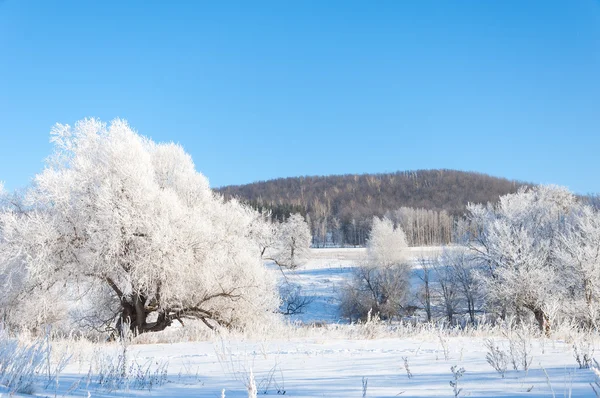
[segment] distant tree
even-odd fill
[[[251,234],[258,247],[262,259],[267,257],[269,251],[274,251],[278,243],[278,233],[279,229],[278,227],[279,223],[272,221],[271,214],[268,210],[261,209],[260,211],[256,213],[255,218],[251,226]]]
[[[235,201],[225,202],[211,191],[205,177],[196,171],[190,156],[176,144],[157,144],[135,133],[124,121],[115,120],[108,126],[94,119],[85,119],[74,126],[57,125],[50,136],[55,150],[44,171],[35,177],[35,183],[26,198],[31,207],[25,214],[6,207],[0,214],[0,273],[5,291],[18,283],[19,289],[8,311],[12,317],[34,317],[36,313],[26,310],[61,304],[50,300],[46,292],[51,291],[63,300],[87,301],[88,306],[81,315],[97,325],[105,324],[121,331],[126,323],[134,333],[158,331],[186,318],[200,319],[207,325],[241,326],[267,316],[278,309],[279,302],[273,277],[262,264],[258,247],[251,234],[251,226],[256,217],[254,210]]]
[[[456,295],[460,297],[466,308],[469,318],[470,323],[474,325],[476,321],[475,316],[478,306],[481,302],[481,290],[479,287],[479,281],[477,277],[477,264],[471,253],[465,247],[458,247],[454,248],[447,248],[442,255],[441,262],[447,267],[447,271],[450,275],[448,282],[453,285],[452,289],[456,291]]]
[[[294,269],[303,264],[308,258],[310,254],[310,248],[312,237],[308,225],[302,216],[297,213],[293,213],[285,222],[277,224],[276,239],[274,248],[267,258],[273,261],[278,265],[289,269]]]
[[[443,256],[434,260],[433,265],[437,281],[436,288],[438,297],[442,305],[442,312],[449,325],[454,325],[454,317],[459,311],[459,305],[460,301],[459,296],[459,285],[453,268],[446,263],[446,259]]]
[[[421,256],[418,261],[420,267],[420,271],[417,275],[422,282],[421,288],[417,294],[417,298],[421,304],[422,304],[426,314],[426,321],[431,323],[432,319],[432,284],[431,273],[432,267],[431,260]]]
[[[379,266],[385,266],[398,264],[406,261],[407,257],[407,243],[404,231],[399,227],[394,227],[392,221],[386,218],[381,219],[376,216],[373,220],[371,231],[367,246],[367,255],[370,262]]]
[[[407,263],[407,257],[406,253],[407,245],[403,231],[397,227],[388,219],[373,218],[373,225],[367,247],[367,254],[363,264],[356,268],[352,283],[343,290],[342,295],[341,312],[343,316],[351,318],[365,318],[370,310],[384,319],[390,319],[400,314],[401,310],[405,307],[410,289],[410,267]]]

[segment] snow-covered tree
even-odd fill
[[[55,150],[45,170],[36,176],[34,185],[25,198],[30,208],[25,214],[9,209],[0,213],[0,254],[0,273],[5,276],[18,274],[22,283],[21,289],[30,299],[40,292],[59,287],[64,296],[95,297],[87,314],[99,314],[94,321],[111,323],[120,329],[125,321],[135,333],[163,330],[177,320],[198,318],[211,327],[215,325],[237,326],[246,324],[277,310],[279,301],[273,278],[263,266],[258,248],[251,232],[256,215],[253,210],[235,201],[225,202],[211,191],[206,178],[196,171],[191,158],[180,146],[173,144],[157,144],[135,133],[124,120],[114,120],[109,126],[94,119],[85,119],[74,126],[57,125],[50,134]]]
[[[252,224],[251,229],[252,238],[258,246],[259,251],[262,258],[267,257],[275,248],[278,242],[278,224],[272,221],[270,212],[265,211],[261,211],[256,213],[255,219]]]
[[[275,233],[275,242],[270,254],[266,258],[271,260],[281,267],[290,269],[294,269],[303,264],[308,258],[310,254],[310,246],[312,239],[309,226],[301,214],[295,213],[290,215],[286,221],[278,224]]]
[[[600,318],[600,214],[591,205],[578,205],[567,219],[566,227],[559,237],[559,241],[556,247],[556,255],[561,265],[562,277],[559,282],[567,288],[567,299],[571,302],[570,315],[584,322],[585,326],[597,329]]]
[[[477,238],[471,244],[472,249],[487,268],[485,280],[488,302],[495,302],[506,311],[514,310],[518,313],[524,310],[531,311],[542,330],[549,334],[550,328],[550,314],[552,309],[565,294],[564,285],[561,281],[560,265],[554,252],[561,233],[565,226],[565,218],[572,210],[576,203],[576,197],[566,189],[553,186],[539,186],[529,189],[520,189],[517,193],[503,196],[496,205],[469,205],[470,221],[478,227]]]
[[[407,257],[406,253],[407,247],[405,235],[400,227],[394,227],[393,223],[387,218],[380,219],[375,217],[368,242],[366,258],[360,266],[356,268],[352,283],[344,289],[342,296],[341,313],[347,317],[364,318],[370,310],[378,314],[384,319],[388,319],[398,315],[406,304],[409,291],[410,266],[406,262]]]
[[[395,228],[393,223],[390,219],[374,217],[371,231],[367,245],[367,255],[370,263],[385,267],[391,265],[402,263],[407,259],[407,243],[404,231],[399,226]]]

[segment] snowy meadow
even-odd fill
[[[197,171],[191,158],[178,144],[158,144],[136,133],[121,119],[108,124],[89,118],[73,126],[57,125],[51,133],[54,152],[27,191],[0,194],[0,319],[0,394],[19,396],[134,396],[255,397],[259,395],[306,397],[391,397],[402,396],[495,397],[600,397],[600,367],[594,358],[599,343],[600,297],[600,216],[597,209],[564,188],[538,185],[501,197],[497,203],[472,204],[454,226],[455,244],[448,247],[409,247],[401,225],[385,215],[373,218],[366,248],[311,248],[311,231],[303,215],[291,212],[281,219],[238,200],[225,200],[209,188],[208,180]]]
[[[338,287],[351,281],[354,258],[365,249],[313,249],[314,257],[288,277],[314,298],[302,313],[269,325],[256,325],[244,331],[212,331],[198,321],[159,332],[112,342],[60,337],[51,342],[23,336],[19,338],[3,335],[1,351],[3,392],[47,396],[152,396],[251,397],[254,385],[257,395],[308,397],[472,396],[477,397],[593,397],[597,379],[592,358],[598,347],[598,336],[581,333],[572,328],[559,329],[551,338],[541,335],[529,325],[479,325],[474,328],[410,322],[392,323],[374,319],[352,324],[340,320],[336,312],[339,301]],[[19,341],[22,349],[41,343],[40,349],[30,355],[15,355],[6,347]],[[9,363],[24,359],[18,370],[11,369]],[[20,379],[23,371],[23,382],[11,382],[10,377]],[[427,248],[425,253],[434,254],[435,250]],[[418,272],[419,262],[415,259],[414,266]],[[277,274],[279,270],[272,266],[270,271]]]

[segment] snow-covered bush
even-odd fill
[[[498,344],[494,340],[490,339],[486,339],[484,342],[484,346],[486,347],[487,351],[486,356],[486,360],[490,366],[492,366],[504,379],[508,366],[509,358],[506,352],[500,348]]]
[[[163,330],[174,322],[190,318],[201,319],[206,325],[241,326],[264,318],[277,310],[279,302],[274,279],[262,264],[258,247],[251,233],[251,226],[256,217],[256,211],[233,200],[227,202],[211,191],[207,179],[196,170],[191,158],[178,144],[157,144],[133,131],[124,120],[114,120],[109,126],[94,119],[86,119],[73,126],[57,125],[51,133],[54,150],[45,170],[36,176],[34,185],[25,196],[28,208],[25,213],[5,208],[0,214],[0,273],[4,286],[19,284],[18,291],[24,293],[16,300],[52,306],[64,301],[76,302],[79,315],[97,326],[116,326],[120,331],[125,321],[135,334]],[[46,291],[60,294],[59,300],[49,302]],[[14,307],[19,316],[26,319],[34,315]]]
[[[407,302],[407,297],[410,290],[409,280],[410,274],[410,266],[407,262],[406,251],[407,247],[405,235],[400,227],[394,227],[393,223],[387,218],[380,219],[375,216],[367,248],[367,256],[363,263],[355,269],[353,281],[341,291],[341,303],[340,308],[342,316],[352,319],[364,319],[370,311],[384,319],[390,319],[400,314]]]
[[[287,281],[285,281],[280,288],[280,294],[282,302],[281,308],[280,310],[283,315],[295,315],[304,313],[309,305],[316,300],[314,296],[304,294],[302,287],[300,285]]]

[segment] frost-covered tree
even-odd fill
[[[406,261],[407,257],[406,253],[407,247],[405,235],[400,227],[394,227],[392,221],[386,218],[380,219],[375,217],[368,242],[366,258],[360,266],[356,268],[352,283],[346,287],[342,293],[341,311],[343,316],[351,318],[364,318],[370,310],[386,319],[390,319],[398,315],[406,304],[410,288],[409,282],[410,268]]]
[[[274,262],[281,267],[290,269],[294,269],[303,264],[308,258],[310,254],[310,246],[312,239],[309,226],[301,214],[295,213],[290,215],[286,221],[278,224],[274,232],[275,236],[275,241],[270,255],[266,257]]]
[[[250,231],[256,215],[253,210],[235,201],[225,202],[211,191],[206,178],[196,171],[191,158],[180,146],[173,144],[157,144],[135,133],[124,120],[114,120],[109,126],[94,119],[85,119],[73,127],[58,124],[51,132],[54,153],[43,172],[36,176],[34,185],[25,197],[29,207],[25,214],[8,208],[0,213],[0,273],[5,276],[18,275],[22,290],[31,299],[44,299],[42,292],[58,288],[65,298],[88,298],[86,306],[77,307],[87,319],[96,323],[109,323],[121,329],[126,322],[135,333],[163,330],[177,320],[196,317],[208,325],[242,326],[277,310],[279,302],[274,281],[262,264],[258,247]]]
[[[256,215],[251,227],[251,233],[254,240],[258,246],[259,251],[262,258],[268,257],[269,253],[274,250],[278,242],[278,224],[272,221],[271,213],[267,211],[261,211],[256,213]]]
[[[550,333],[550,314],[553,308],[565,295],[565,287],[561,280],[561,268],[554,251],[565,226],[566,216],[571,212],[576,202],[575,196],[566,189],[553,186],[539,186],[529,189],[524,188],[513,194],[502,196],[496,205],[469,205],[469,219],[478,229],[476,238],[471,244],[471,248],[488,269],[484,280],[487,293],[488,303],[496,303],[506,311],[512,310],[518,313],[524,310],[531,311],[543,332]]]
[[[589,205],[578,205],[567,219],[565,230],[559,235],[559,241],[556,247],[556,255],[561,265],[562,277],[559,282],[566,287],[567,300],[571,301],[570,315],[584,322],[585,326],[597,329],[600,318],[600,213]]]
[[[403,263],[407,258],[407,242],[405,234],[401,227],[395,227],[391,219],[374,217],[371,231],[367,245],[367,256],[370,262],[379,266],[385,266]]]

